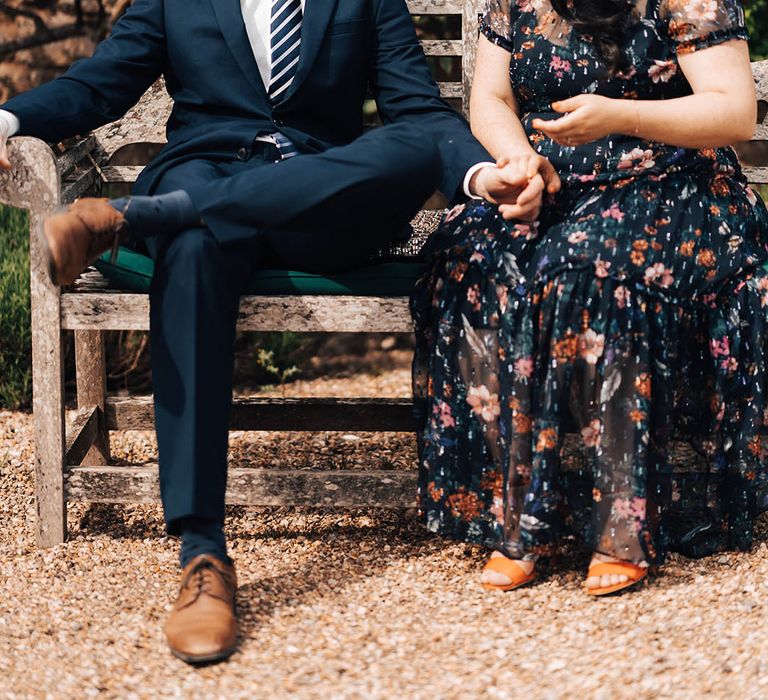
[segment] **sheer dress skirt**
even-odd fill
[[[551,553],[564,535],[577,534],[590,549],[633,562],[660,563],[669,548],[697,557],[725,547],[749,548],[755,517],[768,505],[768,476],[759,434],[764,423],[768,318],[768,274],[765,269],[768,215],[762,202],[738,177],[711,171],[631,178],[602,186],[568,187],[545,206],[539,224],[507,222],[486,201],[461,205],[448,213],[428,244],[429,269],[411,297],[417,340],[413,377],[420,455],[419,503],[429,530],[532,560]]]

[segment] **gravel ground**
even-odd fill
[[[0,698],[173,698],[566,698],[763,698],[768,696],[768,536],[763,532],[751,554],[724,554],[695,562],[675,556],[652,583],[629,595],[592,601],[579,588],[587,555],[569,551],[545,581],[508,594],[483,592],[476,580],[485,555],[481,549],[436,539],[403,513],[231,509],[227,524],[240,581],[238,600],[243,627],[241,648],[229,663],[194,670],[173,658],[165,648],[161,627],[177,587],[176,543],[164,536],[159,508],[77,504],[70,507],[70,542],[45,552],[34,549],[31,416],[0,412],[0,690]],[[374,466],[383,459],[396,468],[412,466],[415,452],[411,436],[350,436],[241,433],[233,437],[233,464],[259,466],[311,460],[313,464]],[[288,394],[408,395],[407,369],[377,375],[293,383]],[[151,434],[134,433],[114,436],[115,457],[128,462],[154,457],[156,447]]]

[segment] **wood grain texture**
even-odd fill
[[[101,331],[74,331],[77,397],[78,409],[96,410],[97,434],[88,453],[77,463],[90,466],[108,465],[110,456],[109,443],[109,435],[104,422],[104,413],[106,397],[106,367],[103,338]]]
[[[426,55],[430,56],[462,56],[463,41],[459,40],[424,40],[421,42]]]
[[[64,178],[72,172],[89,154],[93,152],[97,144],[95,136],[89,135],[76,143],[65,151],[62,155],[58,157],[58,164],[61,177]]]
[[[408,307],[408,299],[404,297],[306,296],[245,296],[241,300],[237,329],[247,331],[338,332],[411,332],[413,328]],[[67,293],[62,296],[61,320],[63,328],[71,330],[149,330],[149,300],[147,295],[138,294],[101,292],[97,293]]]
[[[463,0],[407,0],[407,5],[411,14],[416,15],[441,14],[441,15],[458,14],[462,13]]]
[[[442,97],[448,99],[463,99],[464,93],[464,85],[460,82],[437,82]]]
[[[230,430],[269,431],[285,430],[296,431],[376,431],[413,432],[416,428],[410,399],[329,398],[240,398],[234,400],[230,421]],[[150,430],[154,428],[154,412],[151,396],[108,398],[105,411],[106,427],[110,430]]]
[[[474,75],[478,40],[479,36],[479,10],[481,0],[465,0],[462,15],[463,53],[462,64],[463,88],[464,99],[463,110],[465,117],[469,120],[469,102]]]
[[[315,471],[268,469],[241,469],[229,469],[226,502],[233,505],[266,506],[314,506],[348,508],[406,508],[415,506],[417,488],[417,475],[415,471]],[[66,475],[67,498],[72,501],[116,503],[160,503],[158,471],[156,464],[136,467],[68,467]]]
[[[768,167],[744,167],[743,170],[748,182],[755,184],[768,184]]]
[[[753,75],[755,80],[757,99],[768,101],[768,60],[764,60],[751,63]]]
[[[33,404],[35,435],[35,487],[37,518],[37,541],[40,546],[53,546],[66,538],[66,511],[63,484],[65,441],[62,338],[60,328],[60,292],[49,281],[37,233],[45,218],[59,203],[61,184],[57,161],[51,148],[43,142],[33,138],[14,138],[9,141],[9,156],[14,167],[11,171],[0,173],[0,202],[29,210],[30,222],[30,250],[33,386]]]
[[[67,433],[65,453],[65,463],[72,465],[81,465],[99,436],[100,409],[94,407],[80,410],[70,424]]]
[[[109,183],[134,183],[146,166],[106,166],[101,169],[104,182]]]
[[[61,202],[67,204],[72,202],[81,197],[88,196],[95,196],[102,182],[99,172],[96,167],[90,166],[76,173],[73,179],[64,183],[62,188],[61,197]]]

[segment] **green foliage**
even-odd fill
[[[0,206],[0,407],[15,409],[28,406],[31,399],[31,345],[29,279],[28,218],[25,212]]]
[[[255,362],[269,377],[278,382],[281,386],[301,372],[294,363],[312,343],[312,338],[288,332],[261,334],[251,338],[252,347],[255,351]]]
[[[768,0],[749,0],[745,3],[745,9],[747,21],[751,37],[750,43],[752,60],[759,60],[768,59]]]

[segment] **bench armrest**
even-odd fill
[[[10,160],[13,166],[12,171],[0,171],[0,204],[29,210],[32,216],[37,219],[45,216],[53,210],[60,202],[61,181],[59,167],[54,152],[48,144],[38,139],[27,137],[17,137],[9,140],[8,144]]]

